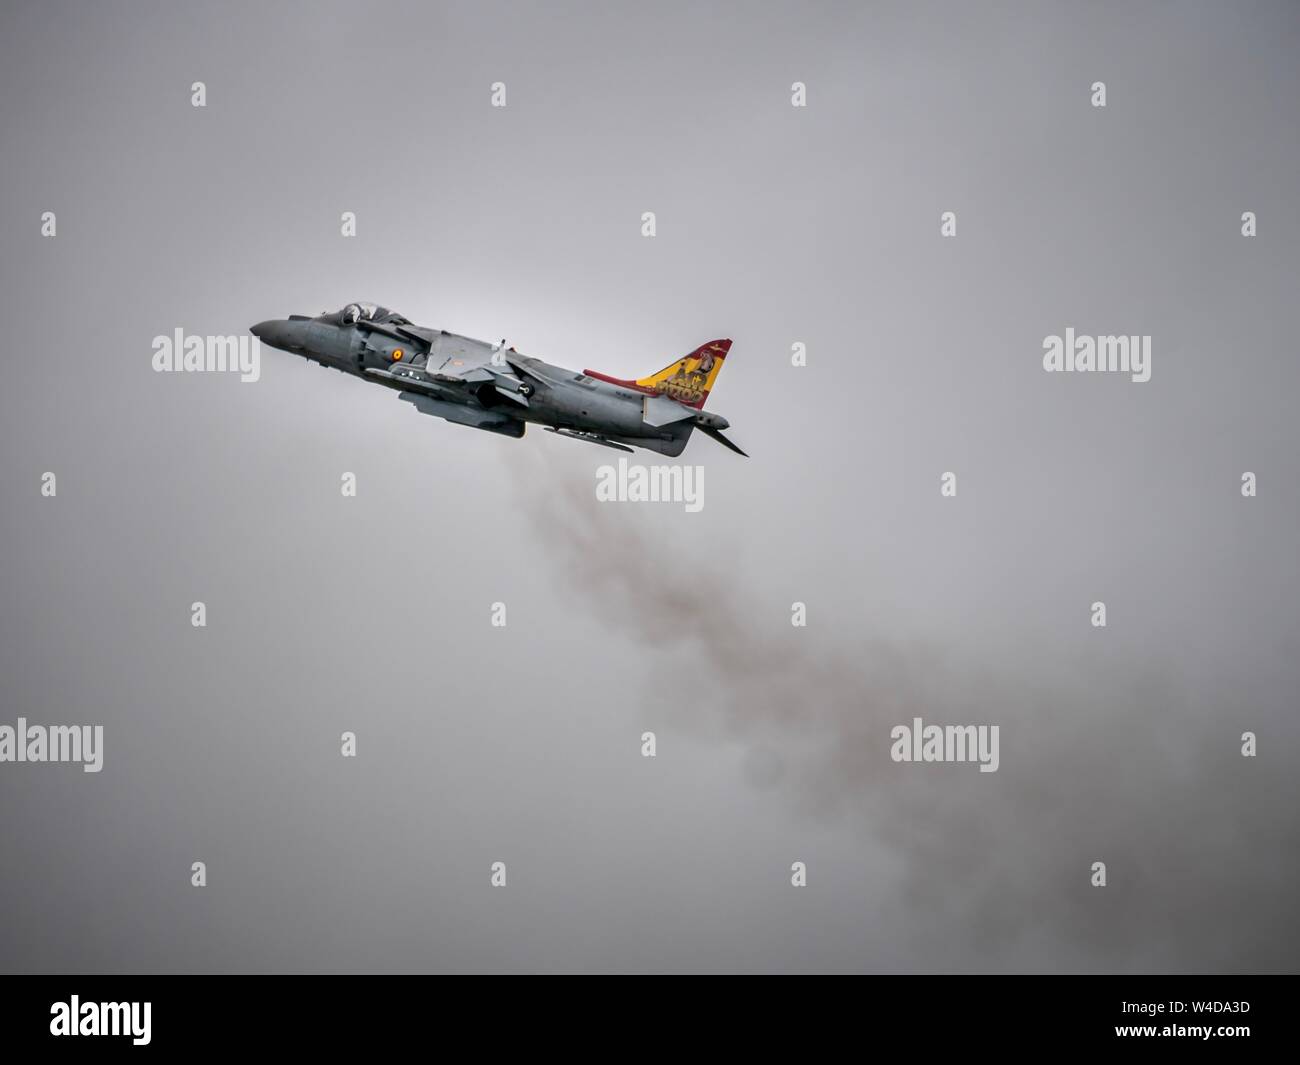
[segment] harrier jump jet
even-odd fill
[[[703,409],[732,343],[729,339],[712,340],[648,377],[628,381],[589,370],[579,373],[520,354],[513,348],[414,324],[391,310],[370,303],[351,303],[339,311],[312,318],[297,315],[258,323],[249,330],[266,344],[395,390],[419,411],[456,423],[516,438],[522,437],[529,421],[561,435],[629,452],[636,446],[671,456],[679,456],[696,428],[738,454],[746,454],[722,433],[729,421]]]

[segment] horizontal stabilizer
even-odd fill
[[[729,449],[743,457],[749,457],[744,451],[722,433],[721,430],[707,425],[701,425],[697,427],[704,433],[722,444]]]
[[[697,412],[663,395],[645,396],[642,401],[644,423],[652,427],[658,427],[686,419],[695,417]]]

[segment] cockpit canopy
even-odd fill
[[[393,311],[378,304],[358,301],[347,304],[341,311],[323,316],[325,320],[341,325],[349,325],[361,321],[383,322],[394,324],[410,324],[409,320]]]
[[[375,304],[358,302],[354,302],[347,305],[342,312],[342,319],[345,324],[350,324],[360,320],[373,320],[388,313],[387,310]]]

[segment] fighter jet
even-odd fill
[[[503,341],[496,344],[412,323],[400,314],[376,304],[356,302],[332,313],[259,322],[250,329],[263,343],[391,389],[420,412],[455,423],[519,439],[530,422],[567,437],[629,452],[636,446],[670,456],[681,455],[693,430],[697,428],[739,455],[746,454],[721,432],[730,426],[726,419],[703,409],[733,342],[727,339],[712,340],[646,378],[622,379],[591,370],[577,372],[522,355]]]

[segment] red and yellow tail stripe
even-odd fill
[[[634,380],[618,379],[589,369],[584,371],[588,376],[650,395],[661,394],[696,409],[703,408],[733,341],[729,339],[718,339],[704,344],[688,355],[650,376]]]

